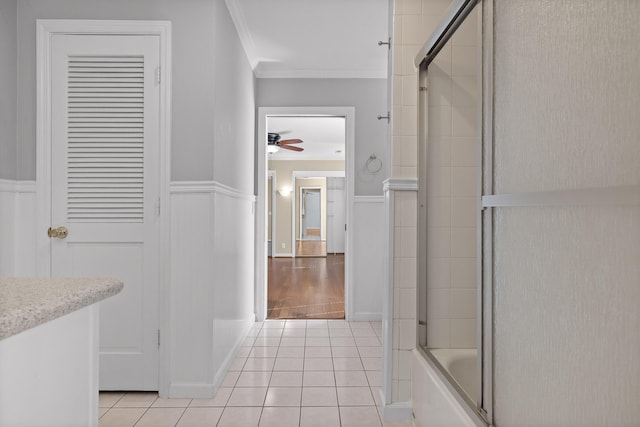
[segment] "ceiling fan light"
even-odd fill
[[[267,153],[272,154],[278,152],[280,147],[279,147],[276,145],[269,144],[271,145],[267,145]]]

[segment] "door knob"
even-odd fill
[[[62,226],[57,228],[53,229],[50,227],[48,230],[48,236],[52,238],[56,238],[63,239],[67,237],[68,233],[68,231],[66,227]]]

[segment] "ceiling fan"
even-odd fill
[[[281,148],[289,150],[294,151],[300,152],[304,150],[303,148],[294,146],[291,144],[298,144],[304,141],[300,139],[291,139],[281,140],[281,134],[276,132],[268,132],[268,140],[267,153],[275,153]]]

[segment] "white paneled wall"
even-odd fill
[[[17,198],[15,181],[7,180],[0,180],[0,237],[0,267],[0,277],[15,276],[14,256],[16,212],[16,200]]]
[[[31,181],[0,180],[0,237],[0,276],[33,276],[37,275],[36,260],[36,208],[35,183]]]
[[[171,207],[171,306],[170,310],[171,336],[171,369],[169,393],[170,397],[194,396],[211,397],[220,385],[228,367],[253,320],[253,268],[254,262],[253,241],[253,196],[240,193],[214,182],[198,182],[194,183],[176,183],[172,184]]]
[[[353,237],[354,247],[351,253],[354,258],[353,263],[354,279],[351,287],[352,291],[351,300],[353,305],[352,310],[352,321],[380,320],[382,316],[382,293],[384,281],[384,262],[385,248],[384,231],[381,227],[384,222],[384,196],[355,196],[354,201],[354,212]]]

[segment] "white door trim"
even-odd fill
[[[163,342],[159,351],[159,391],[161,396],[167,395],[169,382],[169,346],[164,343],[169,343],[169,305],[170,275],[169,266],[170,246],[169,233],[162,230],[169,230],[170,220],[169,199],[171,138],[171,23],[167,21],[120,21],[98,20],[37,20],[37,134],[36,139],[37,166],[36,177],[37,235],[37,275],[46,277],[51,275],[51,252],[50,239],[44,233],[51,224],[51,108],[51,39],[55,34],[94,35],[145,35],[158,36],[160,44],[160,118],[159,141],[160,158],[159,171],[161,215],[160,219],[159,278],[159,326]]]
[[[265,194],[267,174],[267,159],[266,155],[267,135],[267,116],[289,115],[302,116],[325,115],[345,117],[346,139],[345,173],[346,185],[346,210],[347,232],[345,247],[345,318],[350,319],[353,315],[352,294],[353,290],[352,277],[353,242],[352,223],[354,192],[355,184],[354,179],[355,165],[354,161],[355,143],[355,107],[346,107],[258,107],[258,128],[256,149],[257,157],[256,165],[257,181],[257,195],[256,212],[261,213],[256,215],[255,252],[256,259],[255,280],[255,309],[256,319],[260,321],[265,319],[267,314],[267,267],[266,244],[267,233],[266,224],[266,198]]]

